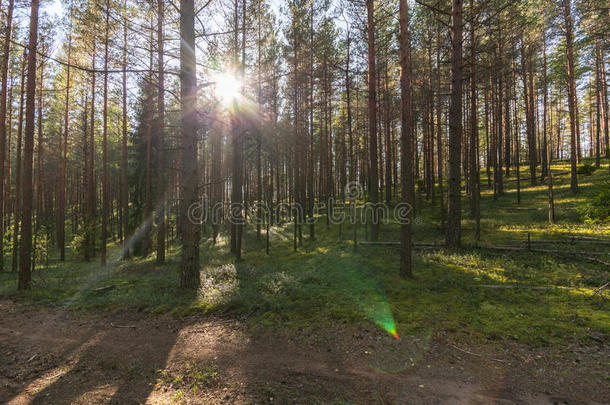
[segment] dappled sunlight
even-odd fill
[[[226,265],[208,266],[201,272],[201,282],[198,294],[198,299],[204,304],[214,306],[225,304],[235,292],[239,285],[239,281],[237,277],[237,271],[234,264],[224,264]]]
[[[102,341],[103,337],[103,333],[99,332],[80,345],[74,350],[69,353],[71,361],[45,371],[41,376],[31,381],[22,392],[6,403],[9,405],[17,405],[30,402],[31,398],[35,397],[52,386],[65,376],[72,372],[86,352],[92,349]],[[32,336],[28,336],[27,339],[32,339]]]

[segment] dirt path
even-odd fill
[[[371,327],[337,327],[332,330],[300,333],[280,331],[274,334],[252,331],[234,320],[207,318],[175,319],[163,316],[119,315],[95,317],[0,301],[0,403],[17,404],[35,403],[42,404],[139,404],[189,403],[194,404],[292,403],[417,404],[593,404],[610,403],[609,346],[600,344],[594,347],[575,347],[559,351],[549,349],[535,350],[520,346],[466,345],[467,339],[444,335],[404,337],[398,342]]]

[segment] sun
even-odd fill
[[[215,92],[216,95],[221,102],[227,105],[239,98],[242,87],[242,83],[238,76],[237,76],[231,72],[225,71],[227,72],[220,72],[214,76]]]

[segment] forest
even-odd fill
[[[610,2],[599,0],[0,0],[0,402],[10,404],[264,404],[610,404],[610,138],[607,70],[610,66]]]

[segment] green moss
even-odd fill
[[[292,248],[293,225],[271,228],[271,256],[266,256],[262,241],[257,241],[254,229],[248,227],[244,235],[244,260],[237,264],[228,252],[226,238],[221,238],[216,247],[207,239],[202,240],[202,290],[188,295],[179,289],[179,249],[172,245],[166,265],[157,266],[152,257],[121,262],[104,269],[96,263],[52,262],[48,268],[35,271],[32,291],[15,292],[16,278],[14,274],[0,272],[0,296],[26,299],[40,304],[78,310],[113,311],[134,310],[182,316],[220,311],[249,318],[249,325],[270,329],[339,328],[347,324],[374,323],[387,330],[396,327],[399,335],[444,330],[464,333],[479,339],[510,339],[534,345],[558,344],[587,339],[592,333],[610,337],[610,314],[591,297],[592,289],[602,284],[608,274],[600,266],[571,255],[561,256],[524,252],[507,254],[470,248],[460,250],[417,253],[414,257],[416,280],[403,280],[398,276],[399,258],[396,248],[360,246],[355,254],[350,240],[339,240],[339,228],[332,226],[328,230],[322,220],[316,228],[316,242],[309,241],[305,227],[303,244],[296,253]],[[548,225],[546,209],[546,186],[529,187],[523,182],[521,209],[517,209],[515,183],[507,183],[506,193],[495,202],[488,188],[482,191],[482,244],[501,245],[530,238],[550,240],[565,238],[571,235],[610,237],[608,226],[584,224],[577,212],[608,178],[608,166],[588,176],[578,195],[571,195],[568,175],[555,176],[558,224]],[[439,204],[425,201],[417,207],[418,218],[413,224],[416,241],[442,242],[443,238],[438,218]],[[481,284],[513,284],[566,287],[581,289],[524,290],[479,288]],[[468,217],[468,200],[464,198],[464,244],[472,246],[474,223]],[[591,246],[584,242],[575,242],[574,246],[552,245],[552,249],[609,251],[608,246]],[[399,224],[391,223],[381,229],[381,240],[398,240]],[[352,228],[348,225],[342,228],[343,238],[352,236]],[[562,161],[553,168],[557,173],[568,169]],[[97,294],[93,289],[111,285],[115,288]],[[359,240],[364,240],[364,228],[359,228]]]

